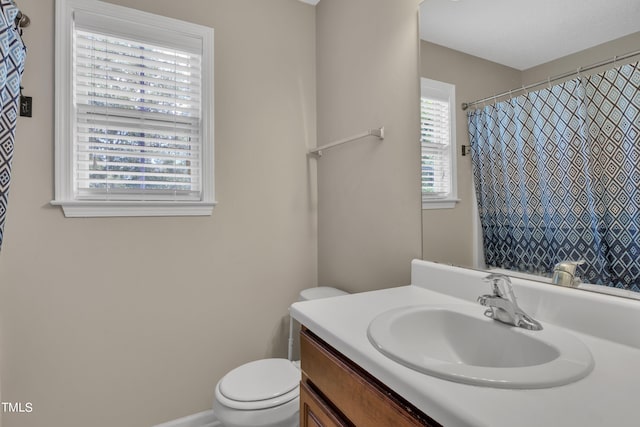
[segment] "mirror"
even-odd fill
[[[640,4],[635,0],[600,0],[587,4],[580,0],[543,0],[526,5],[508,0],[425,0],[420,7],[421,44],[420,51],[421,77],[455,85],[455,96],[457,148],[455,159],[458,201],[453,209],[426,209],[423,203],[422,220],[423,259],[471,268],[484,268],[481,234],[472,176],[471,156],[462,154],[461,146],[469,146],[469,133],[467,123],[467,112],[462,110],[461,104],[505,93],[498,101],[510,98],[509,91],[515,92],[513,96],[520,95],[518,88],[546,80],[552,77],[640,49]],[[627,297],[640,299],[640,293],[599,286],[583,286],[588,290],[601,291]],[[615,63],[619,65],[640,60],[640,55]],[[581,74],[585,76],[603,71],[603,67]],[[549,278],[527,276],[549,282]],[[486,101],[478,106],[489,105],[495,101]]]

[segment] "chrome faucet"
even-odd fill
[[[580,282],[580,278],[576,274],[576,267],[586,262],[583,259],[578,261],[564,261],[560,262],[554,266],[552,284],[568,287],[576,287]]]
[[[509,276],[501,274],[492,273],[482,280],[491,284],[493,293],[490,295],[483,295],[478,298],[478,302],[482,305],[488,307],[484,314],[488,317],[492,318],[503,323],[530,330],[538,331],[543,329],[541,324],[523,311],[518,305]]]

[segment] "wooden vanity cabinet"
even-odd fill
[[[301,362],[302,376],[300,388],[300,409],[301,427],[408,427],[423,426],[436,427],[440,425],[318,337],[303,327],[301,334]]]
[[[300,387],[300,427],[345,427],[350,425],[325,402],[323,398],[313,391],[305,381],[302,381]]]

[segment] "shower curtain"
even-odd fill
[[[12,1],[0,0],[0,105],[2,109],[0,113],[0,248],[2,244],[10,183],[16,123],[18,114],[18,101],[20,93],[20,84],[23,71],[26,51],[20,35],[19,30],[16,26],[15,19],[19,11]]]
[[[578,78],[470,112],[468,118],[474,178],[483,235],[486,265],[539,274],[551,274],[555,263],[565,260],[586,260],[585,264],[578,269],[578,275],[586,282],[640,291],[640,91],[640,69],[637,63],[614,68],[596,75]]]

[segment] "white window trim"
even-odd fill
[[[56,54],[55,64],[56,76],[55,103],[55,199],[50,204],[62,207],[66,217],[145,216],[198,216],[211,215],[213,208],[216,204],[214,189],[214,96],[213,86],[214,58],[213,52],[214,40],[213,29],[203,26],[95,0],[56,0],[56,38],[55,42]],[[203,45],[202,70],[202,107],[204,113],[202,119],[202,195],[200,201],[93,201],[76,199],[74,195],[73,182],[74,165],[72,145],[75,131],[72,126],[74,113],[73,102],[73,60],[72,53],[73,15],[77,11],[116,17],[122,22],[123,33],[126,34],[126,28],[146,28],[151,32],[156,32],[160,28],[178,32],[202,39]]]
[[[421,92],[421,97],[434,97],[435,92],[448,98],[450,109],[450,136],[451,140],[450,149],[450,157],[451,161],[450,165],[451,187],[451,191],[448,197],[444,198],[428,198],[422,197],[422,210],[433,209],[448,209],[455,208],[456,204],[460,201],[457,196],[457,169],[456,164],[457,157],[456,120],[455,86],[451,84],[422,77],[420,82]]]

